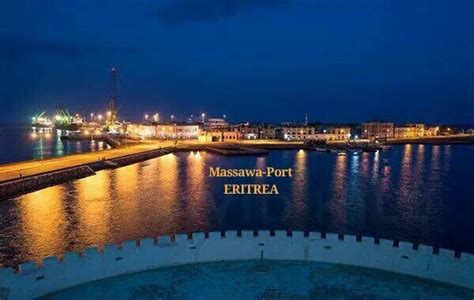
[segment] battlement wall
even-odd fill
[[[453,251],[441,249],[435,254],[432,247],[421,245],[415,250],[413,244],[404,242],[397,243],[382,239],[376,242],[373,238],[363,237],[359,239],[352,235],[322,234],[311,231],[307,236],[302,232],[277,231],[273,234],[268,231],[241,231],[225,231],[227,232],[195,233],[188,235],[162,236],[155,239],[147,239],[107,245],[100,251],[95,247],[86,249],[83,253],[66,253],[62,261],[54,257],[45,258],[39,266],[33,263],[21,264],[17,272],[10,268],[0,270],[0,299],[31,299],[59,290],[92,281],[129,273],[138,272],[163,267],[207,262],[260,259],[314,261],[343,264],[385,270],[440,281],[474,289],[474,255],[462,253],[458,258]]]

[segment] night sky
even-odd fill
[[[324,0],[278,1],[266,0],[72,1],[36,1],[2,0],[0,6],[0,121],[28,121],[33,114],[46,110],[53,114],[56,105],[65,105],[70,111],[86,114],[105,110],[109,93],[109,70],[113,64],[118,70],[117,104],[121,119],[138,120],[146,113],[174,114],[184,119],[191,113],[219,116],[226,114],[231,121],[303,121],[307,111],[310,121],[331,122],[358,122],[371,119],[474,124],[474,0]]]

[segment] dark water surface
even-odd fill
[[[54,129],[49,136],[37,134],[36,137],[32,135],[33,131],[30,124],[10,123],[0,123],[0,164],[43,158],[65,156],[63,155],[100,150],[110,148],[105,142],[89,140],[85,141],[61,141],[60,136]]]
[[[28,194],[18,198],[0,202],[0,264],[11,265],[27,260],[36,260],[49,255],[62,255],[65,251],[81,250],[88,246],[160,235],[196,231],[278,229],[309,230],[364,235],[426,244],[470,252],[474,252],[474,146],[439,146],[407,145],[394,147],[392,151],[341,156],[330,153],[295,151],[272,151],[268,157],[222,157],[203,152],[170,154],[162,157],[118,169],[99,172],[94,176]],[[237,168],[293,167],[294,178],[212,178],[207,175],[210,167]],[[223,195],[223,183],[273,183],[277,184],[280,195]]]

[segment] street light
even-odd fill
[[[201,115],[202,119],[202,123],[205,123],[205,113],[202,113]]]
[[[103,117],[100,113],[98,116],[99,122],[101,122]]]
[[[147,122],[149,116],[147,115],[149,114],[145,114],[144,117]]]
[[[90,117],[91,123],[93,121],[94,113],[90,113]]]
[[[171,115],[171,120],[173,123],[174,117],[174,115]]]

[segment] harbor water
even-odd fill
[[[73,140],[69,141],[60,139],[60,133],[53,129],[49,135],[36,133],[35,135],[30,124],[14,123],[5,124],[0,123],[0,164],[10,163],[34,159],[39,160],[43,158],[58,157],[70,154],[102,150],[110,148],[104,141],[97,141],[92,138],[89,140]]]
[[[39,260],[44,257],[54,255],[60,256],[67,251],[80,251],[90,246],[168,234],[202,231],[276,229],[331,232],[360,235],[419,243],[474,253],[474,192],[472,185],[474,158],[474,145],[405,145],[395,147],[390,151],[370,153],[349,153],[345,156],[322,152],[309,152],[301,150],[271,151],[268,156],[224,157],[204,152],[184,152],[168,155],[117,169],[100,171],[95,175],[0,202],[0,265],[12,266],[27,260]],[[209,167],[233,168],[293,168],[293,177],[218,178],[209,176]],[[279,195],[224,195],[224,183],[261,183],[276,184]]]

